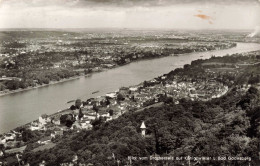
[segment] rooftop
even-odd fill
[[[146,129],[146,127],[144,121],[143,121],[140,128],[142,129]]]

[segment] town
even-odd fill
[[[126,87],[121,87],[118,91],[109,93],[104,96],[100,96],[96,98],[91,98],[84,101],[77,99],[73,105],[69,108],[50,115],[42,114],[39,119],[1,135],[0,140],[1,147],[0,155],[2,159],[2,164],[7,163],[22,163],[21,159],[24,151],[29,151],[36,152],[55,147],[57,143],[69,133],[74,132],[79,132],[82,130],[92,130],[96,128],[101,124],[115,119],[128,112],[139,112],[151,107],[157,107],[165,103],[171,103],[178,104],[181,100],[202,101],[208,101],[222,96],[235,87],[244,93],[252,86],[259,88],[260,78],[260,72],[256,70],[260,63],[259,51],[251,52],[220,57],[213,56],[209,59],[204,60],[200,59],[168,73],[153,79],[144,82],[134,86]]]

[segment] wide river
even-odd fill
[[[192,60],[209,58],[213,55],[218,56],[223,56],[229,54],[239,53],[251,51],[260,50],[260,44],[250,43],[238,43],[236,47],[229,49],[212,51],[200,53],[195,53],[185,54],[178,56],[171,56],[154,59],[133,62],[127,65],[108,70],[100,73],[96,73],[91,76],[56,84],[21,92],[11,94],[3,96],[0,96],[0,133],[6,132],[14,128],[27,123],[36,119],[43,113],[51,114],[59,110],[69,107],[73,103],[67,104],[67,101],[79,98],[85,100],[91,97],[99,96],[116,90],[123,86],[127,86],[139,84],[145,80],[149,80],[163,74],[167,73],[176,68],[181,67],[185,64],[189,64]],[[95,91],[99,91],[98,93],[92,94]]]

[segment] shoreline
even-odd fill
[[[76,79],[80,79],[81,77],[85,77],[89,75],[82,75],[80,76],[70,77],[70,78],[59,80],[61,81],[55,81],[51,82],[48,84],[38,85],[34,87],[30,87],[23,89],[19,89],[11,91],[5,92],[0,94],[0,98],[2,96],[9,95],[15,93],[26,91],[36,89],[47,86],[52,85],[59,84],[57,83],[62,83],[68,81],[74,80]]]
[[[82,75],[70,77],[71,78],[62,79],[59,81],[53,81],[48,84],[38,85],[34,87],[29,87],[24,89],[20,89],[9,91],[2,93],[4,92],[0,92],[0,97],[12,94],[21,92],[26,91],[27,91],[40,88],[48,86],[57,84],[65,82],[74,80],[79,79],[84,77],[88,77],[95,73],[102,72],[102,71],[106,71],[106,69],[103,69],[103,70],[90,73]]]

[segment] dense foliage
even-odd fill
[[[169,156],[206,156],[210,157],[227,156],[240,156],[252,158],[251,165],[257,165],[258,159],[259,129],[260,114],[259,99],[259,91],[255,88],[251,87],[246,93],[233,88],[226,96],[206,102],[190,101],[183,99],[178,105],[171,103],[165,104],[159,107],[146,109],[138,112],[129,112],[116,119],[106,123],[102,122],[93,129],[88,131],[84,130],[78,133],[74,131],[70,131],[64,135],[64,137],[54,148],[34,153],[27,151],[24,155],[24,160],[34,165],[44,160],[47,161],[47,165],[57,165],[61,163],[72,161],[73,155],[77,154],[81,163],[91,163],[95,165],[116,165],[118,159],[123,164],[129,163],[128,156],[139,156],[143,157],[152,155]],[[200,165],[223,165],[227,164],[238,165],[243,165],[248,164],[248,161],[202,161]],[[162,164],[166,161],[151,161],[147,160],[143,161],[131,161],[135,165],[146,165],[154,163]],[[144,120],[147,128],[147,137],[142,137],[140,133],[140,124]],[[168,161],[169,163],[174,162],[178,165],[182,163],[187,164],[186,161]]]
[[[0,90],[8,89],[11,90],[15,90],[21,88],[23,89],[29,87],[33,87],[37,85],[49,84],[52,81],[59,81],[62,79],[67,79],[74,76],[78,76],[80,74],[79,73],[72,70],[64,69],[58,69],[44,70],[40,70],[34,69],[36,70],[30,69],[22,71],[18,69],[11,69],[10,71],[9,69],[8,77],[13,77],[22,78],[21,81],[17,80],[4,81],[0,82]],[[0,74],[4,73],[4,71],[0,72]]]

